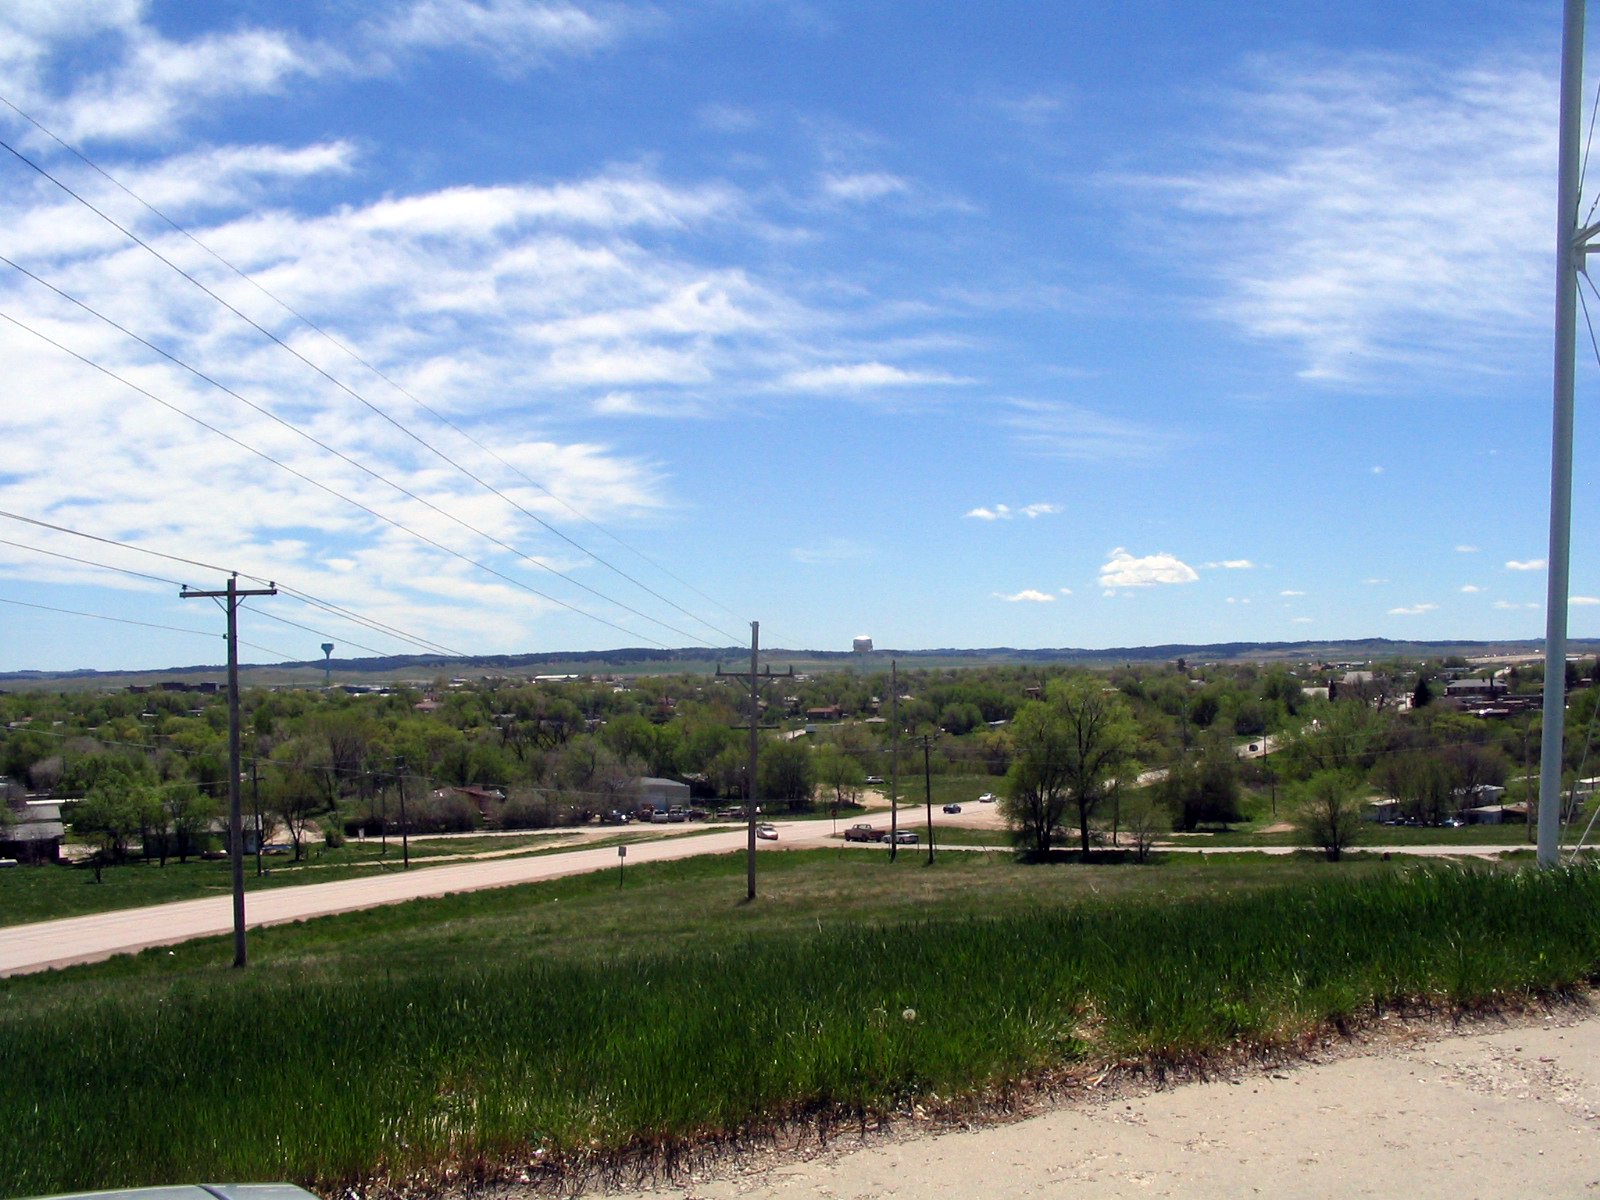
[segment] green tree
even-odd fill
[[[1069,815],[1076,815],[1082,854],[1090,854],[1090,821],[1133,756],[1137,728],[1121,694],[1106,689],[1098,677],[1075,677],[1051,681],[1044,702],[1031,703],[1020,709],[1012,727],[1015,755],[1006,779],[1004,814],[1021,843],[1039,851],[1047,849],[1057,829]]]
[[[1316,772],[1298,788],[1297,824],[1302,836],[1323,850],[1329,862],[1338,862],[1343,852],[1358,839],[1363,827],[1363,807],[1358,779],[1347,771],[1326,770]]]
[[[837,806],[857,803],[865,778],[865,773],[860,763],[836,745],[824,744],[817,752],[815,762],[815,774],[819,785],[833,792],[833,804]]]
[[[115,772],[103,775],[73,808],[71,824],[75,836],[88,840],[96,847],[92,862],[97,883],[101,880],[101,869],[107,862],[120,863],[125,862],[133,838],[163,819],[159,801],[149,786],[127,774]]]
[[[812,752],[799,741],[779,741],[762,746],[758,766],[759,794],[763,799],[785,801],[793,811],[803,811],[811,806],[815,784]]]

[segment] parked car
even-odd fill
[[[765,840],[778,840],[778,832],[774,826],[768,823],[762,823],[757,825],[756,830],[756,837]]]
[[[997,798],[994,793],[984,793],[977,798],[980,803],[991,803],[995,802]]]
[[[866,785],[882,785],[885,781],[881,776],[873,775],[867,775],[864,781]]]
[[[881,841],[884,835],[869,824],[855,824],[846,830],[844,837],[846,841],[855,842],[874,842]]]
[[[603,815],[601,819],[601,824],[616,825],[623,825],[629,823],[630,817],[628,814],[616,809],[612,809]]]
[[[947,814],[959,814],[962,810],[961,804],[951,803],[943,806],[943,812]]]
[[[668,813],[664,810],[655,810],[650,817],[651,824],[660,824],[669,823],[670,818]]]
[[[892,835],[892,841],[896,844],[900,844],[915,845],[919,843],[919,836],[917,832],[910,830],[899,830]]]

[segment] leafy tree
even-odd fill
[[[835,745],[826,743],[817,750],[815,761],[815,775],[819,785],[833,791],[833,804],[837,806],[857,803],[865,778],[865,773],[860,763],[853,757]]]
[[[1185,831],[1191,831],[1201,824],[1227,825],[1244,819],[1239,807],[1239,790],[1237,761],[1225,740],[1213,736],[1207,738],[1199,765],[1192,767],[1182,763],[1170,770],[1161,790],[1174,826]]]
[[[194,784],[181,782],[166,785],[163,803],[166,828],[170,830],[180,862],[186,862],[189,855],[197,852],[207,830],[220,811],[221,806],[214,797],[203,794]]]
[[[1363,816],[1358,779],[1347,771],[1325,770],[1317,772],[1301,784],[1298,791],[1298,825],[1302,836],[1323,850],[1329,861],[1339,861],[1343,851],[1356,841],[1362,831]]]
[[[94,843],[96,849],[92,860],[96,881],[100,882],[102,866],[107,862],[120,863],[126,860],[132,839],[161,819],[160,803],[148,785],[126,773],[112,772],[104,775],[73,808],[71,822],[74,835]]]
[[[763,746],[758,764],[759,794],[764,799],[786,801],[792,811],[803,811],[811,806],[814,789],[814,771],[811,751],[798,741],[780,741]]]
[[[1155,840],[1171,826],[1166,807],[1160,803],[1152,788],[1132,789],[1119,807],[1122,829],[1132,841],[1137,859],[1141,863],[1147,861],[1150,850]]]
[[[1106,690],[1097,677],[1077,677],[1051,681],[1044,701],[1023,706],[1012,725],[1015,755],[1006,779],[1004,813],[1021,843],[1041,852],[1046,849],[1067,815],[1076,814],[1082,854],[1090,854],[1089,821],[1108,795],[1118,775],[1131,759],[1136,729],[1121,693]]]
[[[1427,675],[1424,673],[1419,676],[1417,684],[1412,694],[1412,705],[1413,709],[1421,710],[1431,704],[1434,698],[1432,689]]]

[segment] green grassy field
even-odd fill
[[[1600,970],[1600,874],[1358,860],[1333,867],[1306,857],[1171,857],[1148,866],[1025,867],[1002,855],[951,855],[934,865],[826,850],[764,857],[760,899],[745,904],[739,855],[638,866],[623,884],[601,875],[426,901],[254,933],[251,969],[235,973],[215,940],[60,972],[0,981],[0,1195],[202,1178],[289,1177],[325,1190],[455,1167],[494,1173],[518,1164],[664,1150],[795,1119],[847,1119],[921,1097],[973,1098],[1045,1070],[1130,1056],[1184,1057],[1243,1042],[1271,1042],[1390,1003],[1482,1004],[1571,986]]]

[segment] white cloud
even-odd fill
[[[1422,615],[1437,609],[1438,605],[1431,603],[1421,603],[1413,606],[1390,608],[1387,615],[1410,616]]]
[[[1288,344],[1300,354],[1303,377],[1329,380],[1374,378],[1400,364],[1426,371],[1496,369],[1510,342],[1531,353],[1547,325],[1547,213],[1553,205],[1554,66],[1501,53],[1478,62],[1456,62],[1442,69],[1399,57],[1285,58],[1260,65],[1253,86],[1234,95],[1214,120],[1212,162],[1199,169],[1129,183],[1164,190],[1174,201],[1160,208],[1163,230],[1216,285],[1215,311],[1248,336]],[[1469,278],[1460,272],[1464,260],[1476,264]]]
[[[1468,554],[1480,552],[1480,548],[1474,545],[1466,544],[1460,544],[1455,547],[1455,551],[1458,553]]]
[[[831,391],[856,392],[877,389],[932,385],[952,385],[970,382],[944,373],[912,371],[879,362],[868,362],[809,368],[789,373],[777,381],[780,387],[803,391]]]
[[[1234,559],[1204,563],[1202,569],[1213,570],[1217,569],[1230,570],[1249,570],[1254,569],[1256,565],[1251,559]]]
[[[1049,593],[1033,589],[1025,589],[1013,594],[993,593],[994,597],[1010,602],[1022,602],[1045,603],[1054,602],[1055,596]]]
[[[1286,589],[1279,592],[1279,595],[1283,597],[1302,597],[1307,594],[1304,590]]]
[[[374,28],[375,43],[394,50],[460,48],[491,57],[510,71],[543,65],[552,56],[589,54],[616,41],[625,28],[615,9],[603,16],[575,4],[537,0],[418,0],[392,18]]]
[[[1100,570],[1098,581],[1101,587],[1110,589],[1144,587],[1165,584],[1182,584],[1196,582],[1199,577],[1195,570],[1171,554],[1161,553],[1135,558],[1125,548],[1118,547],[1112,551],[1108,560]]]
[[[1068,596],[1073,595],[1073,590],[1069,587],[1063,587],[1059,589],[1060,594]]]
[[[1390,579],[1378,577],[1369,577],[1360,581],[1365,585],[1373,586],[1378,585],[1385,585],[1391,583]]]
[[[893,195],[906,193],[909,189],[908,183],[898,176],[881,172],[871,172],[845,175],[829,175],[822,180],[822,191],[831,198],[852,202],[869,202]]]
[[[1515,610],[1537,610],[1543,607],[1540,603],[1532,602],[1518,603],[1501,600],[1494,602],[1493,607],[1498,610],[1506,611]]]
[[[1314,618],[1306,616],[1297,616],[1292,618],[1291,619],[1291,623],[1304,624],[1314,623]]]
[[[1164,450],[1169,442],[1169,435],[1123,419],[1105,416],[1072,404],[1014,398],[1006,403],[1000,423],[1013,431],[1014,440],[1025,450],[1043,457],[1090,461],[1147,459]]]
[[[1543,570],[1547,564],[1544,558],[1525,560],[1510,560],[1505,563],[1505,569],[1515,571],[1534,571]]]
[[[1380,465],[1370,467],[1370,473],[1374,475],[1381,475],[1385,473],[1385,468]]]
[[[797,562],[808,565],[818,565],[860,560],[870,556],[870,548],[861,542],[844,538],[833,538],[814,546],[794,548],[790,556]]]
[[[1004,504],[998,504],[991,507],[977,507],[964,514],[965,517],[987,521],[1010,520],[1018,516],[1033,520],[1039,516],[1059,513],[1063,510],[1060,505],[1045,503],[1034,503],[1014,509]]]
[[[1461,586],[1460,592],[1467,594],[1475,594],[1480,593],[1485,590],[1478,585],[1470,584]]]
[[[1600,605],[1600,597],[1573,595],[1569,597],[1569,605],[1574,606],[1591,606]]]

